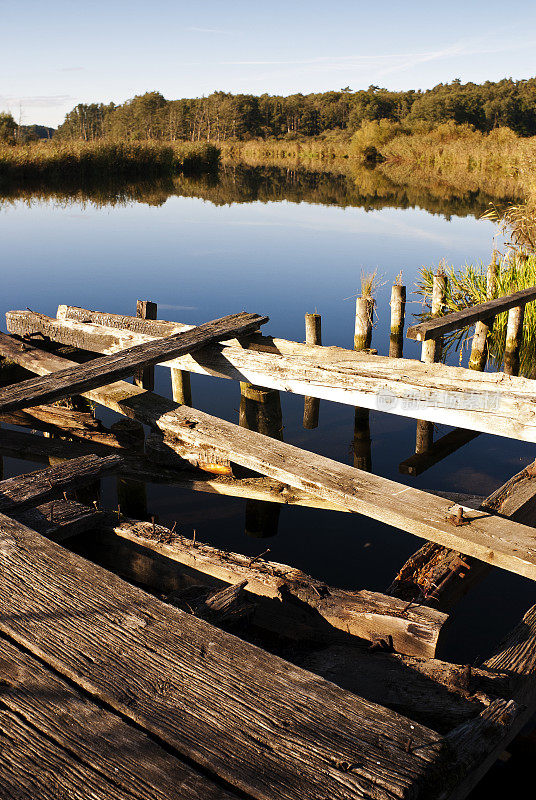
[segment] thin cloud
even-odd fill
[[[69,95],[50,95],[28,96],[17,97],[13,96],[4,96],[0,95],[0,105],[9,106],[17,105],[16,106],[44,108],[56,107],[60,107],[66,104],[75,102],[75,98]]]
[[[78,67],[74,66],[72,67],[67,67],[59,68],[59,70],[57,71],[64,72],[76,72],[83,71],[86,69],[83,67]]]

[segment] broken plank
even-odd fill
[[[263,559],[254,560],[240,554],[223,551],[206,544],[195,543],[159,525],[132,520],[124,520],[119,523],[109,513],[98,525],[106,566],[113,569],[114,551],[121,551],[120,539],[131,544],[130,553],[138,553],[133,559],[128,578],[156,587],[163,586],[166,563],[173,562],[184,567],[228,584],[234,584],[247,579],[246,592],[254,598],[265,597],[278,601],[270,607],[279,607],[278,616],[284,619],[294,607],[302,618],[300,627],[318,630],[318,638],[334,638],[339,632],[371,641],[390,637],[397,652],[423,656],[434,656],[442,627],[447,619],[446,615],[429,608],[407,608],[407,603],[367,590],[351,591],[329,586],[297,569]],[[144,568],[142,554],[145,550],[150,558],[151,552],[161,557],[162,571],[158,574],[158,557],[148,569]],[[179,587],[166,586],[169,592]],[[258,617],[262,616],[264,607],[260,607]],[[124,546],[125,555],[130,548]]]
[[[204,345],[223,339],[257,330],[268,318],[242,312],[203,324],[190,331],[129,348],[119,353],[90,361],[85,364],[69,368],[47,377],[34,378],[0,389],[0,411],[10,411],[62,398],[110,383],[116,379],[130,375],[139,367],[152,365],[201,348]]]
[[[389,800],[418,792],[442,748],[442,738],[436,732],[356,696],[158,600],[1,514],[0,519],[0,564],[2,568],[0,631],[72,681],[170,747],[258,800],[301,800],[305,797],[328,797],[332,800],[357,800],[368,794],[379,800]],[[415,746],[413,752],[406,752],[409,737]]]
[[[117,382],[112,385],[91,390],[86,397],[151,426],[160,428],[169,439],[177,438],[181,445],[211,446],[228,453],[231,460],[240,465],[392,526],[532,579],[536,579],[536,537],[533,529],[484,512],[470,512],[466,515],[469,523],[457,528],[447,518],[452,515],[451,505],[447,500],[351,467],[251,431],[194,409],[183,406],[124,382]],[[0,352],[30,370],[44,374],[73,363],[0,333]]]
[[[194,355],[168,362],[165,366],[189,370],[207,375],[250,382],[266,387],[462,428],[536,442],[536,395],[533,380],[497,373],[481,373],[466,369],[438,364],[425,364],[411,359],[395,359],[333,348],[305,345],[307,355],[286,355],[238,346],[238,342],[232,346],[214,346],[203,348]],[[97,352],[116,352],[124,347],[150,339],[145,335],[111,329],[99,330],[96,325],[54,319],[32,312],[7,312],[6,318],[8,329],[18,335],[44,334],[54,340],[92,349]],[[323,350],[336,350],[337,356],[324,356]]]
[[[414,454],[400,463],[399,468],[399,473],[415,476],[419,475],[446,457],[452,454],[478,436],[478,432],[461,429],[456,429],[449,432],[433,443],[427,450]]]
[[[487,320],[514,307],[521,306],[536,299],[536,287],[529,287],[518,292],[481,303],[443,316],[428,320],[408,328],[406,336],[410,339],[414,339],[418,341],[425,341],[438,338],[449,332],[469,326],[479,321]]]
[[[118,469],[122,462],[121,458],[114,454],[101,457],[91,454],[78,458],[65,461],[58,465],[19,476],[6,479],[0,482],[0,511],[9,512],[13,509],[22,509],[59,496],[66,491],[87,484],[105,474]]]
[[[470,792],[512,740],[522,729],[536,712],[536,606],[532,606],[525,614],[519,624],[515,627],[492,655],[483,662],[482,667],[489,670],[496,670],[511,675],[516,681],[516,686],[508,699],[495,701],[476,718],[461,725],[447,736],[445,741],[451,756],[451,769],[444,772],[444,787],[437,800],[464,800]]]
[[[10,515],[22,524],[58,542],[64,541],[64,540],[96,528],[103,516],[103,512],[91,507],[83,505],[75,501],[66,500],[62,498],[23,511],[11,510]]]
[[[160,746],[145,734],[113,713],[99,705],[11,642],[1,639],[0,644],[0,681],[2,688],[0,718],[0,763],[1,795],[4,800],[59,800],[63,798],[85,800],[89,797],[102,800],[145,800],[149,797],[156,800],[231,800],[237,796]]]
[[[450,608],[476,584],[480,582],[491,569],[492,563],[487,563],[475,557],[462,558],[459,550],[455,550],[432,542],[427,542],[405,562],[386,593],[408,600],[413,600],[446,610]],[[515,522],[536,528],[536,481],[532,476],[533,464],[517,473],[480,503],[474,504],[478,509],[500,515]]]

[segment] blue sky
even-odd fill
[[[512,0],[507,4],[493,0],[456,0],[440,5],[431,0],[373,2],[272,0],[267,4],[237,0],[232,3],[205,0],[201,3],[163,0],[107,0],[88,0],[82,3],[64,0],[26,0],[22,3],[0,0],[0,24],[3,42],[0,51],[0,110],[9,110],[24,123],[59,124],[67,111],[80,102],[121,102],[144,91],[159,90],[168,98],[200,96],[215,90],[261,94],[321,91],[343,87],[360,88],[373,84],[393,89],[425,88],[457,78],[479,82],[506,77],[527,78],[536,74],[536,4]]]

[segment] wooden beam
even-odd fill
[[[95,508],[86,506],[74,501],[59,499],[22,511],[15,509],[10,511],[10,515],[22,524],[58,542],[95,529],[104,516],[102,512]]]
[[[489,320],[497,315],[514,307],[523,305],[536,299],[536,287],[531,287],[512,294],[487,301],[438,318],[431,319],[408,328],[407,337],[422,342],[440,337],[449,332],[469,326],[479,321]]]
[[[203,374],[249,382],[267,387],[418,419],[529,441],[536,442],[536,398],[533,380],[496,373],[479,373],[472,370],[440,364],[424,364],[415,360],[390,358],[312,345],[295,345],[291,343],[277,345],[283,350],[304,347],[308,352],[305,356],[287,355],[236,346],[221,346],[204,348],[193,357],[187,356],[167,363],[168,367],[185,369]],[[141,341],[149,341],[147,335],[99,328],[95,324],[51,319],[31,312],[10,312],[6,315],[8,330],[19,335],[40,334],[60,342],[100,352],[113,352]],[[147,325],[151,321],[139,320]]]
[[[257,330],[268,318],[243,312],[206,323],[188,332],[176,334],[167,338],[132,347],[118,354],[108,356],[66,369],[46,378],[34,378],[0,389],[0,411],[10,411],[62,398],[110,383],[119,378],[131,375],[139,367],[147,366],[195,351],[212,342]]]
[[[158,556],[162,563],[183,567],[227,584],[234,584],[247,580],[246,592],[254,599],[267,598],[278,602],[269,604],[272,617],[277,616],[278,632],[289,638],[295,638],[288,618],[299,617],[298,629],[304,631],[306,638],[313,637],[321,641],[347,638],[346,635],[372,641],[391,638],[395,651],[409,655],[430,657],[434,656],[441,630],[448,616],[427,607],[424,612],[418,607],[406,611],[407,603],[367,590],[351,591],[329,586],[295,568],[263,559],[255,561],[243,555],[220,550],[209,545],[189,540],[162,526],[133,520],[124,520],[119,523],[110,513],[99,524],[105,566],[110,569],[127,570],[129,579],[150,585],[160,591],[173,591],[179,587],[165,583],[169,570],[158,571]],[[121,549],[121,540],[131,546],[132,566],[116,555]],[[143,552],[156,554],[153,564],[148,570],[144,568]],[[266,619],[266,605],[253,618]]]
[[[448,456],[455,452],[478,436],[478,432],[461,429],[456,429],[449,432],[436,441],[432,443],[428,449],[424,451],[415,453],[411,456],[400,463],[399,468],[399,473],[415,476],[419,475]]]
[[[487,575],[494,564],[474,557],[462,558],[459,550],[451,549],[428,541],[407,560],[388,589],[388,593],[407,600],[413,600],[446,610],[449,609],[475,585]],[[512,521],[536,528],[536,481],[533,477],[534,463],[517,473],[480,503],[475,503],[479,510],[499,515]]]
[[[0,516],[0,564],[2,568],[0,631],[64,677],[159,740],[163,745],[257,800],[295,800],[324,797],[334,800],[361,800],[366,795],[384,800],[415,794],[428,779],[431,766],[442,751],[442,737],[433,730],[343,690],[159,600],[6,517]]]
[[[3,798],[38,798],[42,800],[83,800],[90,797],[95,800],[176,800],[237,800],[237,795],[165,749],[140,730],[90,699],[86,694],[41,664],[38,660],[3,638],[0,642],[0,679],[2,683],[2,700],[0,708],[0,779]]]
[[[0,482],[0,510],[6,512],[16,508],[21,509],[36,505],[40,502],[58,497],[65,491],[88,483],[111,471],[117,471],[123,460],[117,455],[110,455],[102,457],[90,455],[79,458],[66,461],[58,465],[19,476],[6,479]]]
[[[85,393],[88,398],[146,424],[160,428],[170,439],[177,438],[182,448],[184,444],[213,447],[227,452],[233,462],[392,526],[532,579],[536,579],[536,555],[533,529],[501,519],[485,512],[467,511],[465,525],[457,527],[447,519],[452,516],[451,503],[444,499],[350,467],[251,431],[194,409],[183,406],[124,382],[117,382],[109,386],[97,388]],[[0,334],[0,352],[31,371],[45,374],[74,363]]]

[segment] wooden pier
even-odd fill
[[[8,335],[0,333],[0,356],[26,371],[0,390],[0,422],[32,432],[1,428],[0,453],[56,465],[0,482],[0,796],[8,798],[115,798],[296,800],[349,798],[462,800],[536,710],[536,607],[530,609],[504,642],[477,665],[453,665],[435,657],[451,605],[490,568],[499,567],[536,580],[535,483],[530,465],[474,509],[446,499],[297,448],[282,441],[280,413],[265,409],[266,421],[233,424],[193,408],[187,380],[181,383],[183,404],[154,394],[151,367],[161,363],[174,371],[174,383],[192,371],[305,395],[305,427],[318,425],[318,400],[337,400],[363,408],[380,410],[464,427],[404,462],[407,474],[417,474],[484,431],[536,442],[536,399],[529,379],[391,357],[276,339],[257,333],[267,318],[243,313],[195,327],[156,320],[156,308],[129,317],[60,306],[56,320],[27,310],[7,313]],[[403,567],[386,593],[341,590],[286,565],[217,550],[152,521],[134,520],[125,507],[144,481],[159,481],[276,504],[298,504],[366,515],[428,541]],[[425,344],[462,325],[489,321],[492,315],[536,299],[536,289],[411,328]],[[105,426],[88,413],[50,403],[77,394],[153,429],[144,446],[141,426]],[[72,494],[110,472],[121,480],[123,503],[113,512]],[[405,289],[395,290],[390,352],[401,355]],[[67,546],[75,537],[91,550],[91,561]],[[71,359],[54,351],[51,342],[73,347]],[[236,477],[236,464],[257,474]],[[259,389],[249,400],[263,404]],[[119,379],[136,374],[135,385]]]

